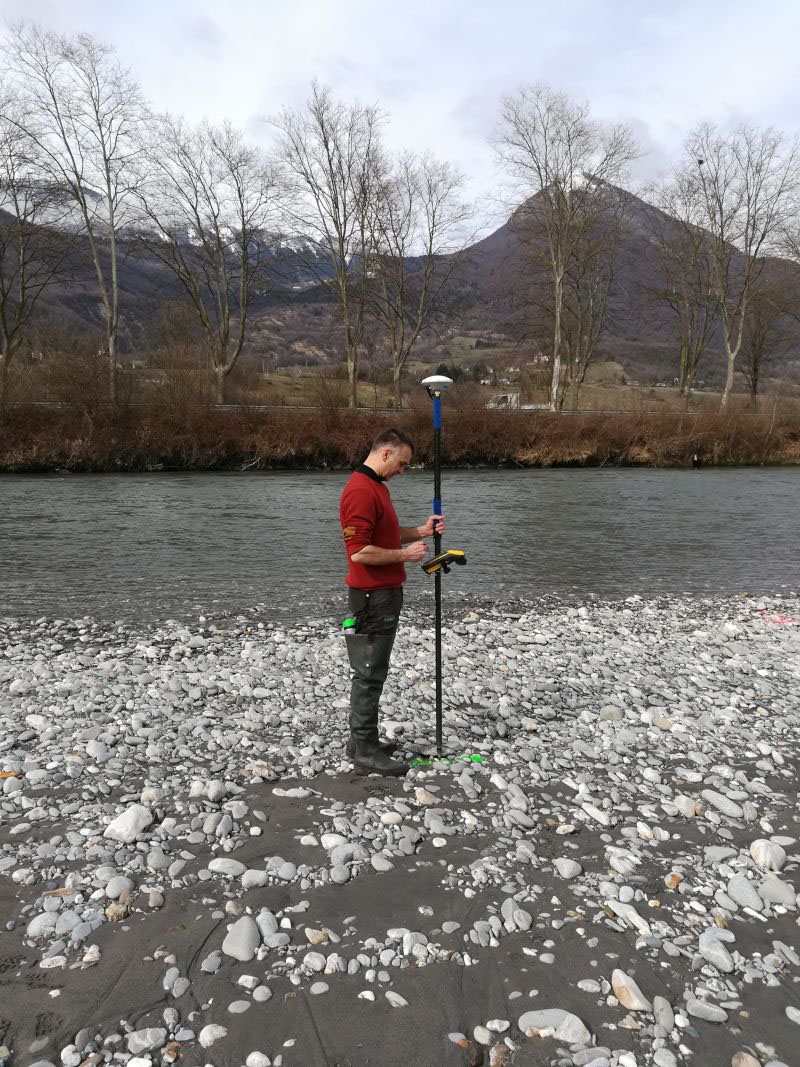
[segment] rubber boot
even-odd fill
[[[398,743],[393,741],[379,741],[378,745],[381,750],[390,756],[399,748]],[[355,755],[355,742],[350,736],[345,747],[345,753],[348,758],[352,760]]]
[[[409,768],[407,763],[391,759],[380,745],[356,740],[355,745],[355,755],[353,759],[354,769],[357,775],[363,776],[375,773],[385,776],[404,776]]]
[[[354,766],[357,774],[379,773],[385,775],[398,776],[407,773],[408,765],[390,759],[387,752],[381,748],[378,735],[378,716],[380,696],[388,673],[390,657],[395,635],[367,635],[357,634],[346,638],[349,658],[354,672],[351,689],[350,727]]]

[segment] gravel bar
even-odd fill
[[[348,670],[344,641],[325,619],[289,626],[260,621],[258,612],[141,627],[82,619],[0,619],[0,1067],[185,1064],[253,1067],[553,1065],[560,1067],[796,1067],[800,1062],[800,793],[800,597],[764,597],[471,604],[449,619],[444,637],[446,761],[433,758],[433,633],[429,617],[410,611],[402,619],[382,706],[382,729],[409,757],[424,759],[404,780],[356,777],[346,759]]]

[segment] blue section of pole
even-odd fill
[[[443,718],[442,669],[442,633],[441,570],[435,573],[435,643],[436,727],[436,747],[438,755],[442,755],[443,739]],[[435,514],[441,514],[441,396],[433,396],[434,487],[433,506]],[[441,551],[441,535],[437,527],[434,531],[434,552],[437,556]]]

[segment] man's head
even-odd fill
[[[378,474],[386,479],[402,473],[414,457],[414,446],[412,440],[402,431],[392,428],[387,428],[379,433],[373,441],[367,463]]]

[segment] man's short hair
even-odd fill
[[[413,442],[409,436],[400,430],[391,427],[380,431],[373,441],[371,447],[372,451],[388,447],[395,448],[406,446],[410,449],[413,457],[415,450]]]

